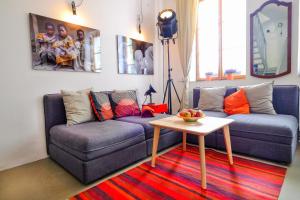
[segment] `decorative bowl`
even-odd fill
[[[205,117],[205,113],[204,115],[203,111],[199,110],[191,109],[187,109],[185,110],[184,110],[178,113],[176,116],[183,119],[186,122],[195,122],[199,120],[200,119]],[[191,112],[189,113],[194,112],[192,113],[200,112],[200,116],[190,116],[188,115],[190,114],[186,114],[189,116],[184,116],[185,115],[181,113],[185,113],[187,112]],[[190,115],[192,115],[191,113]]]

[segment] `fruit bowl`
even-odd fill
[[[200,110],[190,109],[186,109],[184,110],[183,110],[177,114],[177,117],[181,118],[186,122],[195,122],[200,119],[205,117],[205,116],[204,112]]]

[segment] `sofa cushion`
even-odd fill
[[[143,126],[144,128],[146,139],[146,140],[153,137],[153,134],[154,130],[153,126],[149,124],[149,122],[155,120],[164,118],[169,117],[169,115],[163,114],[159,114],[152,118],[143,118],[139,116],[131,116],[119,118],[116,120],[121,121],[133,123],[139,124]],[[160,131],[160,133],[161,135],[166,133],[172,130],[162,128]]]
[[[76,91],[78,92],[62,90],[61,93],[63,97],[63,101],[64,103],[67,121],[67,125],[72,125],[79,124],[85,122],[92,121],[94,120],[94,116],[90,102],[89,98],[89,94],[91,90],[92,89],[85,89],[87,90]]]
[[[50,131],[50,142],[60,147],[66,151],[83,160],[88,160],[125,148],[138,143],[145,141],[144,129],[141,125],[112,120],[108,120],[103,122],[92,122],[80,124],[72,126],[60,125],[54,126]]]
[[[298,123],[297,119],[291,115],[284,115],[278,114],[280,115],[256,114],[240,114],[236,115],[232,115],[227,118],[236,120],[230,125],[231,135],[240,137],[247,138],[284,144],[291,144],[293,139],[293,138],[297,137]]]
[[[278,114],[292,115],[296,117],[299,121],[299,87],[296,85],[278,85],[273,87],[273,104],[274,108]]]
[[[247,97],[245,93],[244,89],[241,89],[236,92],[230,95],[224,99],[224,112],[228,114],[228,115],[239,114],[249,114],[250,112],[249,101],[248,103]]]
[[[211,117],[215,117],[224,118],[228,116],[227,114],[223,112],[209,111],[202,111],[204,112],[206,116]]]
[[[273,99],[273,82],[266,82],[268,83],[257,84],[259,85],[246,86],[240,87],[243,88],[246,92],[247,97],[250,107],[250,109],[251,113],[270,114],[275,115],[276,113],[275,111],[272,103]]]
[[[104,92],[95,92],[91,91],[89,96],[92,108],[93,108],[94,113],[99,121],[103,121],[111,119],[113,119],[114,115],[112,109],[108,94]]]
[[[141,114],[139,106],[137,100],[136,91],[130,90],[126,91],[115,91],[110,94],[111,102],[116,119],[117,118],[128,116],[138,116]]]
[[[200,89],[201,88],[197,87],[193,89],[193,108],[198,108],[200,97]],[[226,97],[232,94],[237,91],[237,88],[235,87],[226,87],[226,92],[224,97]]]
[[[223,112],[224,102],[224,96],[226,92],[226,88],[225,87],[222,87],[218,88],[201,88],[200,91],[200,98],[198,107],[202,110],[212,111],[216,111]]]

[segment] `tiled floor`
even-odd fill
[[[15,168],[0,172],[0,200],[5,200],[63,200],[75,194],[100,182],[100,181],[87,186],[83,185],[50,159],[44,159],[39,161]],[[300,200],[300,148],[298,148],[294,161],[288,168],[287,174],[279,199],[286,200]]]

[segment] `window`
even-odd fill
[[[234,79],[244,78],[246,73],[246,0],[205,0],[200,2],[198,13],[198,24],[194,57],[196,61],[196,74],[197,80],[211,80]]]

